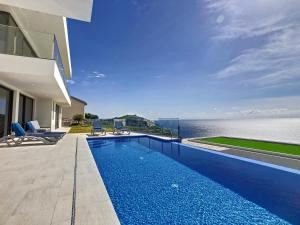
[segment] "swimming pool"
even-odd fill
[[[212,151],[191,147],[183,144],[175,143],[145,136],[138,137],[102,138],[88,139],[89,146],[118,216],[122,224],[259,224],[300,224],[300,171],[285,168]]]

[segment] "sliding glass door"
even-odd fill
[[[58,129],[59,127],[59,120],[60,110],[60,106],[56,104],[55,111],[55,129]]]
[[[2,137],[10,133],[11,122],[12,114],[12,109],[13,93],[12,91],[8,89],[1,86],[0,87],[0,137]]]
[[[19,111],[18,120],[21,125],[25,130],[26,128],[26,123],[30,121],[32,121],[33,115],[33,99],[28,97],[24,95],[20,95],[19,100]]]

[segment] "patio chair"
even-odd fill
[[[130,134],[130,130],[124,127],[123,122],[121,121],[115,121],[114,123],[114,127],[113,134],[122,134],[127,133],[128,135]]]
[[[45,136],[49,135],[50,136],[54,136],[60,138],[61,138],[67,133],[65,132],[53,132],[49,131],[46,129],[41,129],[39,125],[38,121],[29,121],[28,123],[27,121],[27,126],[30,131],[32,131],[29,133],[34,133],[34,134],[38,133],[46,135]]]
[[[106,130],[103,128],[100,120],[97,120],[93,121],[91,133],[93,135],[95,135],[96,132],[100,132],[102,135],[106,135]]]
[[[14,132],[14,135],[9,135],[2,138],[0,140],[5,143],[9,146],[16,146],[21,144],[24,142],[28,142],[39,141],[43,143],[43,144],[50,145],[56,144],[59,139],[57,136],[49,134],[45,135],[41,133],[26,133],[19,123],[12,123],[12,132]]]
[[[29,129],[33,132],[37,132],[40,133],[50,131],[50,128],[41,128],[38,121],[36,120],[34,121],[27,122],[27,125]]]

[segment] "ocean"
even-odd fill
[[[180,136],[184,138],[202,137],[217,136],[226,136],[246,138],[275,141],[283,142],[296,143],[300,144],[300,118],[264,118],[262,119],[246,119],[202,120],[180,120]],[[172,128],[177,127],[177,121],[161,121],[158,123],[166,127]]]

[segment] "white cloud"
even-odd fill
[[[76,83],[74,80],[66,80],[67,83],[72,85]]]
[[[298,12],[300,8],[300,1],[296,0],[253,0],[249,1],[243,0],[206,0],[207,7],[212,15],[223,15],[227,22],[217,27],[218,31],[217,37],[222,39],[227,38],[248,37],[261,36],[276,31],[280,31],[294,26],[293,24],[295,17],[299,16]]]
[[[207,0],[207,7],[212,15],[224,15],[224,22],[216,26],[217,33],[214,39],[226,41],[241,38],[252,39],[258,43],[258,47],[243,50],[240,55],[231,60],[227,67],[216,73],[215,77],[221,79],[239,76],[243,76],[247,83],[264,87],[272,86],[295,85],[299,85],[300,71],[300,5],[300,1],[290,0],[254,0],[250,1],[234,0],[221,0],[217,1]]]
[[[100,83],[96,81],[107,77],[106,74],[98,72],[100,71],[96,71],[98,70],[92,71],[84,69],[81,69],[79,75],[80,73],[80,77],[77,77],[76,81],[78,82],[78,84],[84,87],[86,87],[90,86],[94,84],[100,85],[104,82]],[[71,84],[74,84],[75,82],[74,80],[68,80],[67,82]]]
[[[97,71],[93,71],[93,73],[92,71],[88,77],[93,78],[101,79],[106,77],[106,75]]]
[[[224,19],[225,19],[224,14],[223,16],[222,14],[218,16],[216,22],[219,24],[223,23]]]
[[[300,102],[300,96],[289,96],[287,97],[265,98],[246,100],[234,103],[236,105],[220,108],[216,111],[214,108],[207,112],[207,116],[203,116],[206,118],[244,118],[275,117],[300,117],[300,106],[294,102]]]

